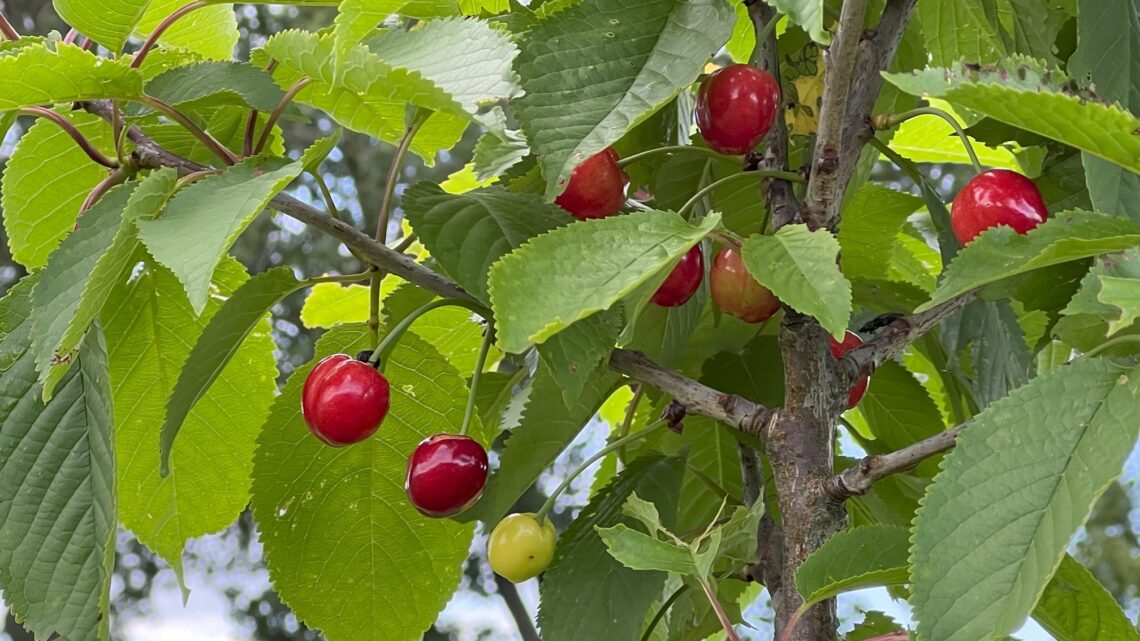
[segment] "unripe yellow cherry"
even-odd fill
[[[495,527],[490,536],[488,544],[488,556],[491,567],[498,574],[515,583],[520,583],[537,576],[545,570],[553,558],[556,546],[557,533],[552,522],[546,518],[540,525],[534,513],[515,513],[506,517]]]

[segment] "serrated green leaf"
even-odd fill
[[[655,536],[660,532],[665,531],[665,529],[661,522],[661,518],[656,506],[652,502],[642,499],[633,492],[622,506],[622,514],[637,520],[645,526],[650,535]]]
[[[613,389],[619,378],[612,374],[592,379],[573,404],[567,405],[556,380],[544,366],[540,365],[528,387],[517,394],[512,402],[524,403],[519,424],[512,429],[504,444],[504,449],[499,459],[499,467],[489,475],[481,500],[459,517],[462,519],[478,519],[488,524],[495,524],[505,516],[515,502],[539,477],[586,425]]]
[[[217,156],[195,136],[184,128],[176,124],[152,124],[145,127],[146,133],[170,152],[204,165],[211,165],[218,162]],[[249,109],[232,105],[225,105],[214,109],[205,122],[205,128],[218,142],[236,154],[242,154],[244,137],[249,114]],[[280,127],[278,124],[271,134],[266,150],[266,154],[285,155],[285,149]],[[264,126],[267,115],[259,112],[258,130]]]
[[[103,320],[110,348],[110,366],[115,402],[120,512],[122,523],[144,544],[170,564],[181,578],[181,553],[186,540],[220,530],[231,524],[248,503],[251,464],[255,441],[275,391],[276,367],[268,322],[261,325],[243,345],[186,420],[171,456],[171,474],[160,478],[159,431],[167,400],[176,384],[176,378],[198,337],[225,300],[246,278],[244,270],[232,259],[225,259],[215,274],[213,285],[216,291],[200,317],[193,311],[177,279],[169,271],[147,260],[126,287],[116,289],[104,309]],[[141,249],[135,260],[146,257]]]
[[[271,199],[301,173],[303,165],[300,161],[289,163],[279,159],[253,158],[227,169],[221,174],[204,178],[183,189],[169,202],[162,217],[156,220],[138,221],[139,236],[154,258],[175,273],[183,284],[195,311],[201,314],[209,295],[210,278],[219,262],[240,234],[267,205]]]
[[[958,371],[962,370],[957,360],[960,351],[970,347],[970,371],[965,377],[969,382],[975,401],[983,408],[1029,380],[1032,357],[1017,316],[1009,301],[979,301],[971,302],[959,317],[946,321],[944,335],[950,355],[950,366]]]
[[[526,94],[512,103],[534,152],[540,157],[549,201],[563,189],[571,171],[585,159],[605,149],[676,96],[697,79],[711,53],[719,49],[731,34],[736,15],[724,0],[635,0],[619,3],[603,0],[588,0],[558,13],[558,18],[544,21],[525,33],[516,67]]]
[[[37,269],[46,265],[48,256],[74,227],[79,210],[89,192],[108,175],[108,170],[90,160],[69,135],[54,123],[42,120],[36,122],[19,140],[4,168],[0,197],[9,249],[14,259],[30,269]],[[74,111],[61,114],[101,152],[114,156],[113,133],[109,124],[94,115]]]
[[[301,288],[304,284],[296,278],[291,267],[278,267],[251,278],[241,285],[212,317],[196,341],[181,369],[168,399],[160,439],[160,473],[165,477],[170,473],[170,454],[180,429],[194,406],[203,398],[248,337],[256,330],[270,309],[287,295]]]
[[[682,152],[674,155],[663,163],[654,174],[650,189],[654,195],[656,205],[660,208],[678,210],[701,189],[729,176],[741,173],[740,159],[733,157],[714,159],[702,155]],[[724,212],[723,224],[738,235],[746,236],[764,231],[766,227],[768,218],[763,199],[759,197],[759,182],[737,181],[713,189],[701,204],[701,209],[707,203],[709,210]],[[700,138],[693,140],[694,145],[707,146]]]
[[[1140,634],[1111,595],[1087,569],[1069,555],[1065,556],[1034,609],[1033,616],[1057,641],[1099,641],[1107,638],[1116,641],[1140,641]]]
[[[900,631],[903,627],[888,615],[878,611],[870,611],[865,614],[864,619],[858,624],[844,637],[844,641],[869,641],[878,637]]]
[[[506,131],[501,134],[490,131],[480,136],[473,153],[474,172],[477,180],[482,181],[497,177],[516,165],[529,155],[530,150],[524,137],[518,131]]]
[[[784,303],[802,313],[815,317],[832,336],[841,337],[846,330],[852,311],[852,295],[850,283],[839,270],[837,263],[840,247],[836,237],[826,230],[810,231],[805,224],[785,225],[776,234],[769,236],[752,236],[744,244],[742,253],[746,266],[754,278],[770,290]]]
[[[859,408],[876,440],[862,443],[871,454],[880,454],[896,451],[945,430],[940,411],[921,384],[910,372],[896,362],[888,361],[876,369],[866,395]],[[918,473],[929,478],[938,470],[934,461],[921,463]]]
[[[916,10],[933,64],[943,66],[957,63],[963,60],[974,64],[995,62],[1008,52],[994,22],[987,15],[983,0],[925,0]]]
[[[1076,210],[1057,214],[1024,236],[1007,227],[997,227],[985,231],[962,249],[948,266],[931,301],[921,306],[918,311],[924,311],[973,289],[1041,268],[1098,255],[1121,251],[1140,245],[1140,224],[1106,215]]]
[[[901,585],[909,581],[908,561],[909,535],[907,528],[885,525],[871,525],[837,533],[806,559],[797,571],[795,577],[796,587],[807,606],[831,598],[843,592],[871,587]]]
[[[378,25],[398,11],[406,4],[408,0],[343,0],[339,5],[338,12],[334,22],[333,39],[334,44],[333,51],[335,61],[342,73],[345,66],[349,64],[348,59],[353,48],[376,29]]]
[[[723,536],[718,547],[718,563],[732,568],[741,567],[758,561],[758,534],[760,522],[765,512],[765,501],[759,500],[749,507],[739,506],[733,510],[727,522],[716,528]]]
[[[889,142],[891,148],[920,163],[946,163],[964,165],[970,165],[972,161],[964,147],[962,141],[948,123],[939,118],[927,117],[910,119],[899,126]],[[970,138],[971,144],[981,164],[986,167],[997,167],[1020,171],[1021,167],[1016,155],[1006,147],[993,147],[982,144]],[[964,124],[961,117],[954,113],[950,105],[934,100],[938,107],[951,114],[960,124]]]
[[[812,40],[821,45],[828,45],[831,41],[831,37],[824,24],[824,0],[763,0],[777,10],[780,14],[788,16],[791,21],[801,27],[811,36]]]
[[[699,417],[686,417],[684,430],[678,440],[678,449],[688,449],[687,463],[678,498],[677,530],[687,532],[706,525],[714,519],[722,498],[710,488],[705,479],[710,479],[737,500],[741,497],[742,485],[737,441],[727,427],[713,420]]]
[[[1107,336],[1111,336],[1132,326],[1140,312],[1140,249],[1134,248],[1121,253],[1098,257],[1082,282],[1080,289],[1061,313],[1067,315],[1092,314],[1107,320]]]
[[[1101,302],[1112,306],[1120,310],[1120,319],[1109,321],[1109,336],[1131,326],[1140,315],[1140,280],[1109,276],[1105,276],[1101,278],[1102,286],[1098,298]]]
[[[597,368],[605,365],[614,347],[622,326],[620,310],[614,309],[591,316],[575,323],[539,346],[538,351],[561,388],[568,404],[572,404],[593,376],[597,375]]]
[[[556,556],[541,585],[541,604],[538,620],[546,641],[580,641],[584,639],[634,639],[641,630],[646,612],[663,587],[666,576],[663,572],[643,572],[629,569],[610,556],[595,528],[612,526],[627,519],[621,515],[622,505],[633,492],[656,505],[665,525],[672,525],[683,458],[648,456],[633,461],[600,493],[594,497],[560,539]]]
[[[305,171],[315,173],[319,171],[319,167],[338,145],[343,137],[343,129],[338,127],[333,133],[329,135],[316,140],[304,151],[300,159],[304,166]]]
[[[661,540],[631,528],[622,523],[609,528],[595,527],[609,554],[627,568],[635,570],[672,572],[689,575],[698,573],[692,553],[687,546]]]
[[[384,370],[392,385],[392,406],[377,436],[347,448],[331,448],[318,441],[304,425],[300,407],[301,388],[311,366],[296,370],[275,403],[260,438],[254,460],[253,510],[276,591],[302,622],[332,639],[384,641],[416,638],[430,627],[458,585],[474,527],[449,520],[423,518],[408,501],[403,490],[406,459],[421,440],[434,433],[453,430],[462,419],[467,389],[462,379],[431,346],[413,334],[406,334],[391,352]],[[364,324],[331,329],[317,344],[317,358],[336,352],[352,353],[370,347],[370,333]]]
[[[946,458],[917,515],[911,560],[912,598],[920,637],[934,641],[960,641],[992,638],[1013,631],[1030,612],[1062,558],[1066,545],[1088,514],[1095,499],[1119,473],[1140,429],[1140,370],[1130,371],[1105,359],[1081,359],[1066,367],[1035,379],[985,409],[960,436],[956,447]]]
[[[226,60],[231,58],[240,37],[234,7],[231,3],[210,3],[213,5],[196,9],[173,23],[159,38],[159,42],[172,47],[189,50],[210,59]],[[185,5],[184,0],[150,0],[146,11],[136,27],[137,35],[144,37],[149,36],[160,23],[176,10]]]
[[[891,251],[897,243],[897,236],[908,216],[922,206],[922,200],[915,196],[883,187],[874,183],[867,183],[844,204],[838,239],[841,250],[840,256],[842,273],[849,278],[882,278],[891,261]]]
[[[1011,25],[1005,25],[1012,38],[1010,49],[1037,59],[1051,63],[1055,63],[1054,47],[1065,19],[1063,12],[1048,4],[1032,0],[1004,0],[1009,3],[1008,14]]]
[[[467,375],[474,369],[483,340],[485,327],[481,319],[477,320],[465,306],[447,306],[430,311],[415,321],[414,330],[416,334],[430,343],[459,371]],[[383,323],[390,328],[418,308],[436,298],[424,290],[404,282],[384,298],[382,312]],[[501,358],[501,353],[492,346],[488,354],[487,363],[493,364]]]
[[[150,0],[113,0],[95,3],[85,0],[53,0],[52,4],[59,15],[67,24],[106,47],[113,53],[121,51],[128,38],[143,15]]]
[[[56,43],[53,49],[43,46],[28,47],[16,55],[0,57],[0,111],[16,110],[26,106],[47,105],[103,98],[133,99],[142,94],[142,74],[136,69],[131,69],[126,62],[102,58],[77,46]]]
[[[932,68],[910,74],[885,74],[886,79],[907,93],[942,98],[957,105],[1091,153],[1135,172],[1140,172],[1140,137],[1136,133],[1140,123],[1135,116],[1118,106],[1095,101],[1067,90],[1067,78],[1059,71],[1046,69],[1039,63],[1025,58],[1010,58],[994,66],[977,68],[962,64],[946,68]]]
[[[178,175],[172,168],[152,173],[142,181],[114,188],[85,213],[77,229],[52,253],[36,288],[33,321],[35,329],[33,344],[45,400],[50,398],[56,383],[67,369],[89,326],[97,319],[114,288],[126,282],[127,271],[138,247],[134,222],[155,217],[173,193]]]
[[[330,329],[340,324],[361,323],[367,322],[369,315],[369,287],[362,285],[340,285],[333,283],[322,283],[311,288],[300,313],[300,318],[304,327],[312,329]],[[387,278],[382,281],[382,299],[399,285],[399,280]]]
[[[672,212],[648,211],[601,219],[577,222],[536,237],[498,261],[490,270],[488,290],[499,328],[499,344],[506,352],[519,353],[533,343],[539,344],[573,323],[609,307],[656,277],[677,261],[720,222],[719,214],[710,214],[694,227]]]
[[[34,278],[26,278],[0,302],[0,353],[18,355],[0,378],[0,587],[15,619],[35,637],[44,639],[57,635],[72,641],[104,641],[108,639],[109,599],[116,530],[114,430],[106,351],[100,331],[92,332],[81,347],[77,363],[48,404],[44,405],[30,348],[31,328],[29,317]]]
[[[490,267],[503,256],[533,237],[572,222],[572,218],[561,208],[543,203],[540,197],[532,194],[513,193],[499,187],[478,189],[461,194],[449,194],[433,183],[419,183],[406,190],[402,196],[402,207],[418,236],[444,271],[480,300],[488,301],[487,280]]]
[[[181,105],[190,110],[227,104],[236,104],[266,112],[272,112],[284,94],[265,70],[252,64],[230,61],[210,61],[172,68],[160,74],[146,84],[145,89],[146,94],[175,106]]]

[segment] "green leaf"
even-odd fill
[[[655,570],[689,575],[698,573],[689,547],[661,540],[619,523],[609,528],[594,526],[610,555],[626,567],[635,570],[650,571]]]
[[[915,196],[883,187],[874,183],[866,183],[844,205],[838,239],[841,250],[840,256],[842,272],[849,278],[882,278],[891,263],[891,253],[897,242],[897,236],[908,216],[922,206],[922,200]]]
[[[797,571],[795,577],[796,587],[807,606],[849,591],[871,587],[903,585],[909,581],[908,561],[909,535],[907,528],[887,525],[871,525],[837,533],[806,559]]]
[[[332,134],[318,139],[311,144],[303,153],[300,159],[304,166],[304,170],[311,173],[318,173],[320,166],[338,145],[343,137],[344,130],[338,127]]]
[[[114,188],[100,199],[97,204],[85,213],[77,229],[52,253],[39,281],[34,297],[33,323],[35,328],[33,346],[45,400],[49,399],[60,376],[66,371],[88,328],[98,317],[115,287],[125,283],[138,245],[135,233],[135,221],[154,217],[173,193],[178,175],[173,169],[164,169],[150,175],[142,181]]]
[[[1066,545],[1088,514],[1096,498],[1117,477],[1140,429],[1140,369],[1129,371],[1106,359],[1081,359],[1066,367],[1035,379],[985,409],[959,437],[956,448],[943,460],[942,472],[930,488],[917,515],[911,561],[913,607],[920,637],[932,641],[960,641],[992,638],[1016,629],[1034,606],[1063,556]]]
[[[187,418],[171,456],[171,475],[161,478],[158,438],[167,401],[176,384],[176,377],[209,320],[247,276],[233,259],[224,260],[213,280],[216,295],[211,297],[201,317],[196,315],[176,278],[169,271],[147,260],[126,287],[117,288],[104,309],[103,320],[108,341],[116,412],[116,443],[119,463],[118,478],[121,521],[138,539],[181,573],[181,553],[186,540],[227,528],[247,505],[254,443],[273,397],[277,373],[269,324],[264,322],[242,346]],[[145,257],[141,249],[134,260]]]
[[[970,363],[972,370],[967,377],[975,399],[980,407],[986,407],[1028,381],[1033,360],[1025,340],[1024,332],[1009,301],[979,301],[971,303],[958,317],[947,322],[945,326],[951,366],[959,370],[956,360],[960,351],[972,344]]]
[[[518,131],[507,131],[500,135],[495,132],[489,131],[479,138],[473,153],[474,170],[476,179],[480,181],[486,180],[500,176],[520,162],[529,155],[530,150],[524,137]]]
[[[1097,257],[1081,282],[1080,288],[1061,313],[1065,315],[1092,314],[1112,320],[1120,320],[1120,313],[1123,309],[1109,304],[1101,298],[1104,278],[1140,280],[1140,248],[1133,248],[1117,254],[1108,254]]]
[[[538,347],[541,356],[561,388],[568,404],[572,404],[595,374],[599,366],[604,367],[621,331],[622,326],[620,310],[615,309],[591,316],[575,323]]]
[[[964,60],[971,63],[993,63],[1008,53],[996,26],[986,13],[984,0],[926,0],[917,7],[917,16],[921,22],[927,45],[934,65],[945,66]]]
[[[577,222],[534,238],[497,262],[490,270],[488,290],[499,328],[499,344],[506,352],[519,353],[533,343],[539,344],[575,322],[607,308],[663,273],[720,222],[720,214],[710,214],[694,227],[672,212],[648,211],[601,219]]]
[[[678,210],[701,189],[721,179],[740,173],[741,169],[740,161],[727,156],[717,159],[695,154],[682,152],[674,155],[664,162],[652,177],[650,187],[658,208]],[[703,201],[707,202],[709,210],[724,212],[723,223],[729,230],[744,236],[763,232],[767,225],[767,215],[762,198],[758,198],[759,190],[758,181],[735,181],[713,189]],[[698,137],[692,144],[707,147]],[[698,207],[703,210],[704,202]]]
[[[641,630],[646,612],[662,590],[666,576],[663,572],[643,572],[629,569],[610,556],[595,528],[613,526],[628,519],[622,515],[622,506],[633,492],[656,505],[666,527],[672,525],[679,481],[683,467],[683,458],[648,456],[633,461],[601,492],[594,497],[560,539],[556,556],[541,585],[541,606],[538,619],[545,641],[580,641],[584,639],[635,639]]]
[[[434,346],[448,361],[455,368],[466,375],[474,369],[483,340],[485,326],[482,322],[476,321],[469,308],[457,306],[447,306],[430,312],[415,321],[414,330],[416,334]],[[417,308],[436,298],[428,292],[411,284],[404,283],[394,289],[391,294],[384,297],[382,313],[384,324],[390,328]],[[487,362],[493,364],[501,358],[501,353],[492,346],[489,352]]]
[[[1065,555],[1033,611],[1034,618],[1058,641],[1098,641],[1111,638],[1115,641],[1140,641],[1140,633],[1117,604],[1113,597],[1087,569],[1069,555]]]
[[[53,0],[52,4],[64,22],[115,53],[120,52],[142,16],[150,0],[112,0],[96,3],[84,0]]]
[[[18,283],[0,303],[0,352],[11,357],[0,379],[0,584],[13,616],[36,638],[45,639],[57,635],[72,641],[104,641],[108,638],[109,598],[116,530],[114,430],[106,351],[101,333],[93,330],[81,348],[77,364],[61,384],[53,400],[44,405],[30,348],[31,328],[29,317],[34,277]]]
[[[284,94],[265,70],[250,64],[231,61],[213,61],[175,67],[160,74],[146,84],[145,91],[148,95],[175,106],[181,105],[190,110],[227,104],[236,104],[266,112],[273,111]]]
[[[687,532],[706,525],[715,518],[722,499],[708,484],[706,479],[710,479],[735,499],[741,498],[742,486],[738,442],[727,426],[707,418],[691,416],[685,418],[685,428],[677,441],[678,450],[688,449],[687,463],[678,498],[677,531]]]
[[[1008,14],[1011,22],[1012,39],[1011,50],[1054,64],[1056,60],[1053,50],[1063,23],[1067,18],[1061,10],[1048,4],[1032,0],[1006,0],[1009,4]]]
[[[15,110],[28,106],[56,104],[103,98],[133,99],[142,94],[142,74],[136,69],[131,69],[125,61],[102,58],[77,46],[55,43],[53,49],[43,46],[28,47],[16,55],[0,57],[0,111]]]
[[[798,25],[811,36],[812,40],[821,45],[828,45],[831,41],[831,37],[824,24],[824,0],[763,0],[777,10],[780,14],[788,16],[791,22]]]
[[[1103,254],[1121,251],[1140,244],[1140,225],[1127,220],[1096,213],[1076,210],[1057,214],[1024,236],[1007,227],[995,227],[984,232],[963,248],[948,266],[931,301],[921,306],[918,311],[924,311],[973,289],[1041,268]]]
[[[618,379],[617,375],[609,374],[591,379],[581,395],[571,404],[567,404],[557,381],[544,365],[540,365],[531,383],[511,401],[524,403],[519,424],[513,428],[504,443],[504,449],[499,459],[499,467],[489,475],[481,500],[458,518],[465,520],[476,518],[488,524],[495,524],[507,514],[511,507],[582,430],[612,391]]]
[[[870,454],[882,454],[898,450],[939,433],[945,429],[939,409],[918,380],[906,369],[894,361],[887,361],[875,371],[866,395],[858,407],[876,440],[862,443]],[[931,478],[937,470],[935,462],[923,462],[918,468],[919,474]]]
[[[234,6],[229,3],[212,3],[208,6],[194,10],[173,23],[159,38],[159,42],[168,46],[192,51],[210,59],[227,60],[232,57],[240,36]],[[136,28],[137,35],[144,37],[149,36],[159,24],[172,13],[186,4],[185,0],[150,0],[147,9]]]
[[[458,585],[474,528],[448,519],[425,519],[407,500],[403,487],[407,457],[421,440],[434,433],[453,430],[462,420],[467,389],[463,380],[430,345],[411,333],[405,334],[387,359],[385,373],[391,381],[392,404],[379,435],[351,447],[331,448],[317,440],[305,426],[300,407],[301,388],[311,366],[299,369],[291,376],[264,426],[254,459],[253,510],[276,591],[302,622],[331,639],[382,641],[418,638],[436,619]],[[335,352],[354,353],[370,346],[370,333],[364,324],[331,329],[316,345],[317,359]]]
[[[345,286],[333,283],[320,283],[311,288],[300,313],[301,322],[308,329],[328,329],[343,324],[368,322],[369,314],[369,287],[364,285],[349,285]],[[401,284],[397,279],[387,278],[382,281],[381,297],[383,298]]]
[[[301,288],[304,284],[295,277],[291,267],[278,267],[257,275],[243,283],[213,316],[195,343],[182,367],[168,400],[160,440],[161,473],[165,478],[170,472],[170,455],[180,429],[194,406],[204,397],[249,336],[256,330],[270,309],[287,295]]]
[[[407,217],[416,233],[443,270],[474,296],[488,302],[487,280],[490,267],[503,256],[533,237],[572,222],[572,218],[561,208],[543,203],[540,197],[532,194],[510,192],[500,187],[478,189],[461,194],[448,194],[434,183],[417,183],[403,193],[401,203]]]
[[[204,178],[181,190],[169,203],[160,219],[138,222],[139,236],[155,259],[171,270],[183,284],[195,311],[201,314],[209,295],[210,280],[216,266],[240,234],[267,205],[271,199],[301,173],[304,165],[300,161],[289,163],[279,159],[253,158],[225,170],[222,174]]]
[[[348,59],[352,51],[363,39],[376,30],[378,25],[397,12],[406,4],[408,0],[344,0],[339,3],[338,12],[334,22],[333,39],[334,45],[333,50],[334,60],[341,70],[350,63]]]
[[[888,142],[891,148],[920,163],[944,163],[968,165],[972,162],[961,141],[949,124],[938,118],[928,116],[921,118],[914,118],[901,124]],[[986,167],[997,167],[1020,171],[1021,167],[1016,155],[1006,147],[993,147],[982,144],[970,138],[971,143],[982,165]],[[937,106],[951,113],[959,123],[965,125],[962,118],[954,113],[951,106],[936,100]]]
[[[31,126],[19,140],[4,168],[0,197],[9,249],[16,261],[33,270],[45,266],[49,255],[74,228],[79,210],[89,192],[108,175],[108,170],[92,161],[58,125],[41,119]],[[114,156],[114,143],[112,128],[99,117],[83,112],[60,113],[101,152]]]
[[[603,0],[586,0],[525,32],[516,66],[526,94],[512,103],[534,152],[540,157],[550,201],[563,189],[571,171],[584,160],[612,144],[696,81],[710,55],[728,41],[736,14],[724,0],[636,0],[620,3]]]
[[[1107,276],[1101,278],[1102,287],[1098,297],[1099,301],[1120,309],[1120,319],[1109,321],[1109,336],[1131,326],[1140,315],[1140,280]]]
[[[1068,79],[1059,71],[1045,69],[1041,64],[1027,59],[1015,57],[1002,61],[999,65],[977,68],[964,64],[945,69],[933,68],[908,74],[885,74],[886,79],[908,93],[946,99],[954,104],[1094,154],[1134,172],[1140,172],[1140,138],[1135,132],[1140,126],[1136,117],[1118,106],[1095,101],[1067,90]]]
[[[784,226],[772,236],[752,236],[745,243],[742,251],[745,264],[754,278],[774,293],[781,301],[802,313],[815,317],[831,335],[840,339],[846,330],[852,311],[852,299],[851,284],[838,269],[837,261],[841,245],[828,230],[810,231],[804,224]]]
[[[872,639],[900,631],[903,627],[888,615],[878,611],[868,611],[861,622],[857,625],[844,637],[844,641],[872,641]]]

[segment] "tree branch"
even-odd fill
[[[495,573],[494,577],[497,589],[507,605],[521,637],[522,641],[541,641],[530,615],[521,599],[515,584]]]
[[[828,492],[838,500],[844,500],[850,497],[866,494],[875,482],[888,476],[911,469],[932,456],[948,451],[954,447],[958,436],[971,423],[967,422],[902,449],[891,453],[866,457],[858,464],[845,470],[831,479],[827,487]]]
[[[842,194],[842,186],[838,181],[849,96],[868,0],[846,0],[842,6],[837,32],[833,43],[826,53],[827,65],[816,141],[813,156],[812,167],[803,217],[811,228],[820,228],[833,224]]]

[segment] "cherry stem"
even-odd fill
[[[156,98],[144,95],[141,101],[145,104],[161,112],[185,128],[197,138],[214,154],[227,165],[235,165],[239,160],[232,152],[187,117],[172,106]]]
[[[247,119],[243,143],[243,156],[249,156],[253,155],[254,141],[254,136],[259,112],[255,109],[251,109]],[[265,69],[271,76],[279,64],[276,59],[271,59]]]
[[[904,157],[875,136],[873,136],[868,140],[869,144],[877,149],[888,158],[901,170],[909,176],[915,182],[921,184],[925,178],[917,170],[911,161]]]
[[[628,435],[636,414],[636,410],[644,393],[643,387],[639,384],[634,387],[633,394],[629,403],[622,423],[617,433],[619,438],[623,438]],[[619,459],[624,462],[626,458],[626,452],[624,447],[619,452]]]
[[[657,611],[640,638],[640,641],[650,641],[653,636],[653,632],[655,628],[664,618],[668,611],[674,604],[689,588],[689,584],[684,583],[670,595]]]
[[[616,440],[604,447],[596,453],[588,458],[576,467],[549,496],[535,516],[536,521],[541,525],[553,507],[556,500],[570,485],[574,479],[596,462],[608,454],[638,440],[642,439],[658,431],[669,424],[667,420],[661,419],[642,430],[625,436]]]
[[[1114,338],[1107,341],[1085,353],[1083,357],[1095,357],[1103,353],[1108,350],[1121,345],[1132,343],[1140,344],[1140,335],[1126,335]]]
[[[204,178],[221,173],[220,170],[214,169],[207,169],[194,172],[181,177],[176,183],[174,191],[176,192],[187,186]]]
[[[6,39],[15,41],[20,39],[20,34],[15,29],[1,11],[0,14],[0,32],[4,37]]]
[[[389,248],[398,253],[402,253],[408,249],[417,239],[416,233],[412,232],[398,240],[399,241],[389,245]]]
[[[298,80],[282,97],[267,119],[263,130],[253,151],[254,155],[261,154],[267,144],[273,128],[282,115],[289,104],[299,92],[312,82],[311,78],[305,76]],[[253,120],[256,121],[256,115]]]
[[[673,153],[695,153],[719,160],[723,160],[740,159],[740,156],[727,156],[714,151],[708,148],[691,145],[670,145],[656,148],[645,151],[620,159],[617,163],[619,167],[623,167],[648,157],[660,154]]]
[[[19,110],[19,114],[35,117],[44,118],[53,122],[69,135],[92,161],[105,167],[112,169],[118,168],[120,164],[115,160],[108,157],[99,150],[69,121],[57,112],[41,107],[27,107]]]
[[[200,8],[206,7],[209,4],[203,0],[196,0],[177,9],[161,21],[135,54],[135,57],[130,66],[132,68],[136,68],[140,67],[150,51],[155,45],[160,37],[180,18]]]
[[[75,28],[71,28],[62,40],[63,44],[73,44],[78,37],[79,33]]]
[[[927,106],[909,110],[899,114],[880,116],[873,119],[877,129],[891,129],[912,118],[924,115],[932,115],[941,118],[951,126],[959,138],[970,159],[976,173],[981,173],[983,168],[968,136],[957,120],[950,113],[935,107]]]
[[[769,178],[786,180],[790,182],[806,183],[802,176],[794,172],[774,170],[754,170],[731,175],[716,181],[701,189],[680,208],[677,213],[683,217],[687,217],[687,213],[706,196],[714,190],[745,178],[752,180],[759,178]]]
[[[372,343],[375,347],[374,354],[378,352],[380,339],[379,334],[380,319],[379,321],[380,308],[381,288],[382,280],[385,274],[378,269],[377,267],[373,266],[370,284],[369,306],[370,311],[368,323],[372,337]]]
[[[756,35],[755,41],[758,46],[765,42],[774,31],[779,21],[780,17],[779,15],[774,13],[772,17],[765,25],[762,31],[758,32]]]
[[[97,184],[86,197],[79,211],[81,215],[96,204],[98,200],[112,188],[126,181],[128,172],[121,167],[117,167],[104,179]]]
[[[407,315],[387,333],[383,340],[373,352],[368,362],[374,366],[378,366],[384,356],[399,340],[416,319],[436,309],[448,306],[459,306],[464,307],[489,320],[490,316],[490,311],[476,303],[464,299],[448,298],[434,300],[418,308]]]
[[[725,246],[740,250],[744,242],[740,237],[727,230],[722,231],[712,230],[706,236]]]
[[[741,641],[718,599],[712,586],[708,579],[700,579],[700,584],[728,638],[731,641]]]
[[[492,324],[487,324],[481,348],[470,382],[468,399],[462,424],[458,433],[462,436],[467,434],[475,410],[478,387],[481,375],[485,367],[490,348],[494,341],[495,330]]]
[[[303,286],[309,286],[324,283],[354,283],[369,279],[371,276],[371,271],[361,273],[344,275],[329,275],[307,279],[302,282]]]

